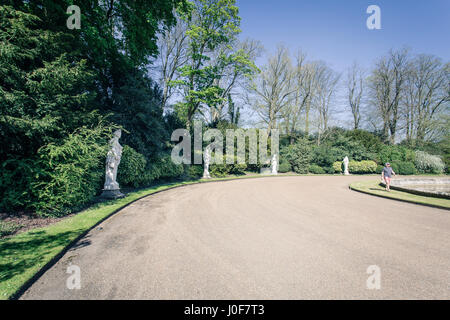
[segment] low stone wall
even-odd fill
[[[445,177],[437,178],[425,178],[409,178],[393,179],[391,182],[391,189],[402,191],[424,196],[435,197],[441,198],[450,199],[450,193],[446,187],[446,186],[450,186],[450,178]],[[428,190],[432,186],[436,186],[436,190]],[[384,187],[385,185],[383,182],[382,184]]]

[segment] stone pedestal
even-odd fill
[[[120,189],[116,189],[114,190],[103,190],[103,193],[101,194],[101,198],[108,199],[117,199],[125,197],[125,195],[120,192]]]
[[[208,171],[206,169],[203,174],[202,180],[203,179],[211,179],[211,177]]]

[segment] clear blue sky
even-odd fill
[[[424,53],[437,55],[448,62],[450,57],[450,0],[375,0],[371,1],[359,0],[236,0],[240,9],[242,38],[248,37],[260,40],[269,53],[274,51],[278,43],[282,43],[293,51],[302,48],[311,60],[323,60],[327,62],[337,71],[343,71],[355,61],[366,67],[370,67],[375,59],[385,54],[392,48],[410,47],[413,53]],[[377,5],[381,8],[381,30],[367,30],[366,21],[369,16],[366,12],[367,7],[372,4]]]

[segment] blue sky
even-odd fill
[[[281,43],[295,52],[299,47],[306,52],[311,60],[323,60],[327,62],[337,71],[343,71],[355,61],[367,68],[371,66],[375,59],[387,53],[390,48],[400,48],[404,46],[410,47],[413,53],[424,53],[437,55],[448,62],[450,57],[450,0],[407,1],[403,0],[376,0],[370,1],[358,0],[236,0],[240,9],[242,38],[250,37],[261,41],[268,53],[274,52],[277,45]],[[373,4],[378,5],[381,9],[381,30],[367,30],[366,21],[369,16],[366,12],[367,7]],[[265,59],[257,62],[262,63]]]

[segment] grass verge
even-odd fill
[[[449,210],[450,208],[450,200],[446,199],[436,198],[417,195],[401,191],[396,190],[392,190],[389,192],[385,191],[385,188],[379,185],[379,181],[370,180],[372,181],[353,182],[350,186],[351,189],[357,191],[376,196],[398,200],[417,204],[424,205],[441,208]]]

